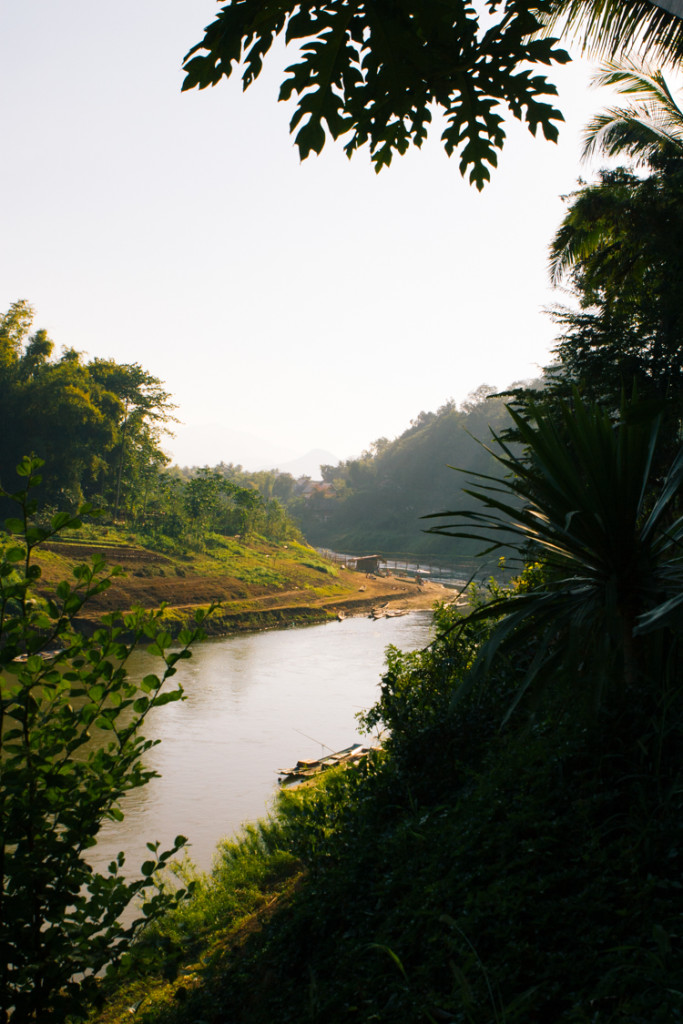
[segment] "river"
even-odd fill
[[[359,735],[355,715],[375,703],[387,645],[392,644],[406,651],[425,646],[431,636],[432,613],[419,610],[403,617],[383,619],[348,618],[341,622],[207,640],[195,646],[192,659],[179,663],[176,678],[182,683],[187,699],[155,710],[147,719],[144,736],[162,741],[145,756],[145,764],[161,776],[125,798],[123,823],[106,823],[90,856],[93,866],[102,871],[120,849],[126,851],[126,874],[132,874],[149,855],[144,843],[158,839],[166,849],[179,832],[189,838],[189,856],[201,871],[210,869],[215,848],[221,838],[237,834],[241,824],[263,817],[275,790],[278,771],[293,766],[299,758],[313,758],[367,739]],[[132,656],[128,671],[133,677],[159,671],[158,661],[142,649]]]

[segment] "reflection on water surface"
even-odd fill
[[[196,646],[191,660],[178,663],[178,674],[188,699],[157,709],[146,721],[145,737],[163,741],[146,755],[146,764],[162,776],[129,795],[124,804],[125,818],[122,824],[107,823],[90,858],[102,870],[121,848],[126,851],[127,867],[132,873],[146,858],[145,842],[159,839],[165,849],[179,832],[191,840],[190,856],[201,869],[208,869],[218,839],[234,834],[242,823],[262,816],[275,787],[278,769],[290,767],[300,758],[315,758],[350,745],[359,738],[355,714],[375,703],[385,650],[389,643],[409,651],[423,646],[430,640],[431,612],[416,612],[402,618],[374,620],[358,617],[322,625],[208,640]],[[142,650],[130,658],[130,675],[158,671],[158,663]]]

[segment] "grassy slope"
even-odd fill
[[[115,581],[109,590],[89,601],[87,615],[80,620],[85,628],[105,612],[130,609],[135,604],[151,609],[167,603],[166,621],[170,627],[184,621],[194,608],[218,601],[221,606],[207,623],[208,632],[221,633],[301,622],[323,621],[342,610],[359,611],[381,602],[397,600],[402,603],[431,603],[424,591],[414,583],[398,579],[372,580],[322,559],[311,547],[291,541],[277,544],[256,538],[246,542],[213,534],[206,539],[206,551],[168,554],[143,548],[132,538],[108,531],[90,533],[44,546],[38,558],[46,586],[70,575],[74,563],[88,560],[95,554],[103,554],[109,563],[122,566],[125,575]],[[431,602],[445,595],[433,592]]]

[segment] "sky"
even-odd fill
[[[235,462],[250,469],[280,464],[318,448],[342,460],[358,455],[379,437],[397,437],[421,411],[435,410],[451,398],[458,403],[484,382],[499,388],[535,376],[550,357],[554,327],[543,310],[566,297],[549,289],[546,249],[579,175],[590,172],[579,164],[580,129],[607,98],[589,87],[591,68],[582,61],[551,72],[566,119],[558,146],[533,137],[514,120],[492,181],[481,195],[463,180],[440,146],[438,135],[376,176],[366,152],[349,160],[334,142],[302,164],[289,133],[287,107],[277,101],[283,54],[246,94],[233,78],[212,89],[181,94],[183,57],[219,9],[214,0],[118,0],[114,5],[82,0],[0,0],[0,115],[4,154],[0,168],[0,312],[26,298],[54,342],[96,357],[139,363],[173,394],[180,422],[163,446],[180,466]]]

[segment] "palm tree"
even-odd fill
[[[664,169],[669,161],[678,162],[683,156],[683,111],[676,101],[661,71],[639,66],[628,60],[620,62],[608,62],[594,78],[594,84],[600,87],[617,87],[621,93],[632,98],[636,103],[625,107],[612,107],[597,115],[585,129],[583,157],[586,161],[598,154],[605,157],[626,156],[632,164],[644,166],[654,170]]]
[[[580,385],[594,375],[598,363],[613,367],[617,384],[613,397],[618,407],[620,390],[637,380],[642,394],[649,394],[668,402],[675,419],[683,417],[683,297],[679,288],[683,273],[683,252],[679,243],[683,233],[683,159],[666,156],[666,168],[644,178],[625,168],[601,172],[598,181],[582,187],[571,196],[568,210],[550,246],[550,274],[556,286],[569,278],[582,310],[560,309],[554,314],[562,329],[556,351],[572,382]]]
[[[571,277],[582,293],[587,282],[590,286],[587,300],[581,305],[593,305],[593,291],[597,288],[621,292],[633,284],[633,275],[639,266],[644,270],[648,264],[648,250],[656,220],[653,207],[654,196],[652,188],[644,188],[642,179],[625,169],[601,171],[597,181],[583,185],[568,197],[568,209],[549,247],[549,270],[552,284],[557,287]]]
[[[569,279],[579,297],[582,313],[562,309],[557,316],[565,331],[556,350],[564,366],[576,363],[577,352],[585,373],[569,375],[575,383],[594,375],[596,365],[611,361],[617,380],[616,403],[622,386],[628,390],[636,379],[642,394],[653,394],[671,404],[673,430],[683,414],[681,406],[683,354],[683,305],[679,285],[683,272],[683,256],[679,241],[683,231],[683,112],[660,70],[642,69],[627,61],[607,63],[596,77],[597,84],[615,86],[633,102],[611,108],[597,115],[585,130],[584,159],[599,154],[609,158],[625,156],[633,166],[600,171],[597,181],[583,185],[569,197],[569,206],[550,246],[550,275],[555,286]],[[650,175],[638,173],[645,166]]]
[[[607,63],[594,78],[595,85],[618,87],[623,94],[633,97],[636,103],[623,107],[612,107],[597,115],[585,128],[583,158],[587,160],[598,154],[607,157],[626,156],[633,165],[646,166],[667,192],[668,179],[683,169],[683,114],[661,72],[643,68],[626,61]],[[633,268],[618,258],[626,237],[639,239],[646,245],[658,222],[650,204],[643,201],[661,189],[653,189],[639,176],[622,170],[616,173],[602,172],[598,183],[585,185],[572,196],[572,203],[550,246],[550,271],[553,284],[557,285],[576,267],[591,261],[598,267],[613,267],[620,287],[627,281]],[[664,231],[670,233],[671,225],[662,224]]]

